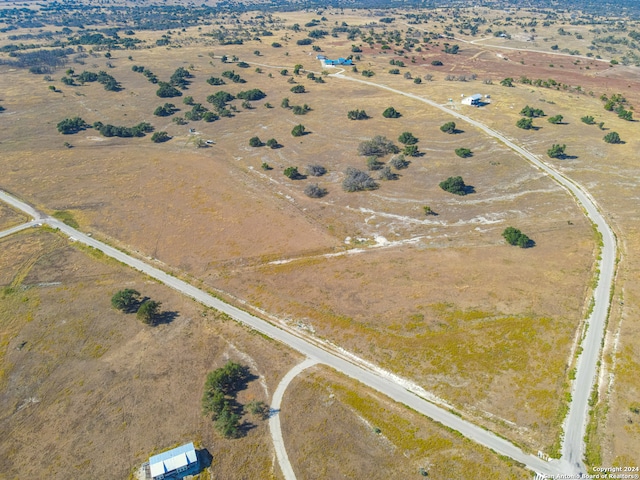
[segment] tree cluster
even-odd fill
[[[349,111],[347,115],[348,119],[353,120],[361,120],[370,118],[367,114],[365,110],[361,110],[358,109]]]
[[[463,196],[467,194],[467,188],[461,176],[457,176],[455,177],[451,177],[439,183],[440,188],[450,193],[458,195]]]
[[[183,67],[178,67],[174,72],[170,78],[169,84],[173,86],[180,88],[184,90],[190,83],[189,79],[193,77],[193,76],[188,70]]]
[[[148,325],[155,325],[159,317],[161,303],[147,298],[141,299],[140,293],[134,289],[124,289],[115,293],[110,300],[113,307],[126,313],[136,313],[136,316],[139,320]]]
[[[266,97],[266,94],[262,90],[255,88],[257,89],[253,89],[246,91],[242,91],[236,94],[237,98],[245,100],[252,101],[260,100]]]
[[[163,106],[159,106],[153,111],[154,115],[164,117],[173,115],[173,114],[179,110],[180,109],[176,108],[174,104],[169,103],[165,103]]]
[[[170,98],[175,97],[182,96],[182,92],[173,86],[169,83],[165,82],[158,82],[159,87],[156,92],[156,95],[161,98]]]
[[[57,124],[57,128],[60,133],[65,134],[74,134],[90,126],[80,117],[76,116],[77,117],[68,118],[61,121]]]
[[[372,139],[361,143],[358,147],[358,154],[362,156],[372,156],[381,157],[390,154],[396,154],[400,152],[399,148],[384,136],[377,135]]]
[[[528,130],[533,128],[533,121],[531,118],[523,117],[516,122],[516,126],[519,128],[523,129]]]
[[[167,141],[171,138],[166,131],[158,131],[154,132],[151,138],[151,141],[155,143],[162,143]]]
[[[154,130],[150,123],[142,122],[132,127],[115,126],[110,124],[104,124],[98,121],[93,124],[93,128],[100,132],[104,137],[120,137],[124,138],[137,137],[142,137]]]
[[[532,246],[533,244],[532,240],[526,235],[521,232],[520,230],[513,227],[507,227],[502,234],[502,235],[509,245],[518,246],[522,248],[527,248]]]
[[[222,79],[217,77],[213,77],[213,76],[206,80],[206,82],[210,85],[215,86],[224,85],[225,83],[226,82]]]
[[[520,111],[520,115],[530,118],[535,118],[545,116],[544,111],[540,109],[536,109],[531,107],[527,105]]]
[[[250,377],[249,368],[229,360],[224,366],[209,373],[205,382],[202,404],[203,414],[210,415],[214,422],[215,427],[221,435],[227,438],[237,438],[240,434],[240,423],[242,407],[236,400],[237,393],[245,388]]]
[[[237,74],[233,71],[223,71],[221,75],[226,78],[230,80],[234,83],[246,83],[246,80],[243,79]]]

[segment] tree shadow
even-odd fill
[[[156,315],[154,318],[153,326],[157,326],[161,324],[168,324],[172,322],[178,317],[179,317],[179,313],[175,311],[163,311]]]
[[[452,133],[455,134],[460,134],[465,133],[465,131],[457,128],[455,129],[454,129]]]
[[[471,194],[476,193],[475,188],[474,186],[469,185],[465,185],[463,189],[464,190],[464,194],[467,195]]]
[[[534,240],[530,239],[529,239],[527,243],[523,248],[532,248],[536,246],[536,242]]]
[[[245,437],[252,430],[258,427],[257,426],[257,425],[247,421],[243,421],[238,427],[238,432],[237,436],[240,437]]]
[[[578,156],[574,155],[564,155],[557,157],[561,160],[573,160],[578,159]]]

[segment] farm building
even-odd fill
[[[468,97],[467,97],[462,100],[462,104],[466,105],[477,106],[481,106],[482,96],[481,94],[475,94]]]
[[[149,469],[153,480],[179,480],[189,475],[193,475],[199,473],[199,465],[198,458],[193,443],[189,443],[159,454],[153,456],[149,458]]]
[[[341,57],[336,60],[326,59],[326,57],[323,61],[324,65],[334,66],[337,65],[352,65],[353,63],[351,59],[346,59]]]

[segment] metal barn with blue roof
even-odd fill
[[[151,476],[153,480],[179,480],[189,475],[193,475],[199,473],[199,464],[197,455],[193,443],[189,443],[153,456],[149,458],[149,467]]]

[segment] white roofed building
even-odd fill
[[[179,480],[189,475],[193,475],[199,473],[199,464],[197,455],[193,443],[189,443],[162,453],[153,456],[149,458],[149,468],[151,476],[153,480]]]
[[[462,104],[467,105],[476,106],[480,106],[480,105],[482,101],[482,95],[480,94],[475,94],[468,97],[467,97],[462,100]]]

